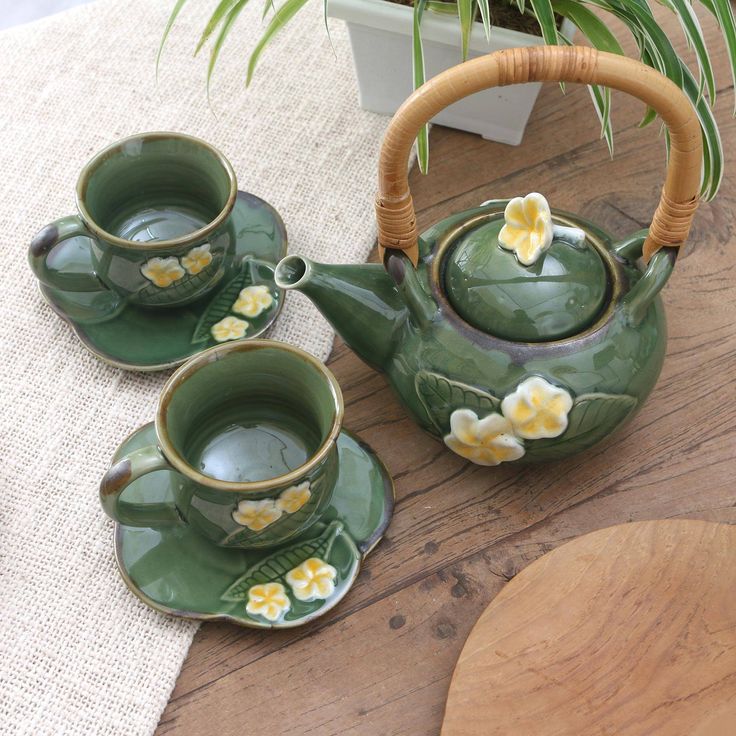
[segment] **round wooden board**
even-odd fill
[[[441,736],[579,736],[621,736],[646,735],[721,736],[736,734],[736,527],[693,520],[635,522],[594,532],[563,545],[532,563],[514,578],[483,612],[462,650],[450,687]]]

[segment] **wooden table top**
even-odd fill
[[[484,468],[467,463],[421,432],[404,413],[385,382],[337,339],[329,364],[343,387],[346,403],[345,427],[355,431],[379,453],[396,481],[396,511],[386,536],[368,559],[352,591],[332,612],[303,628],[266,633],[212,622],[200,628],[158,729],[157,735],[244,736],[251,734],[425,736],[439,733],[451,674],[467,636],[482,611],[511,578],[533,560],[567,540],[596,529],[635,520],[688,517],[736,524],[736,401],[732,398],[736,365],[736,244],[731,242],[736,215],[736,121],[731,117],[733,88],[722,42],[714,23],[702,17],[717,76],[720,97],[716,109],[727,154],[727,174],[718,200],[699,209],[689,245],[664,293],[670,336],[664,369],[651,398],[629,427],[602,445],[572,459],[542,466]],[[662,186],[665,154],[657,123],[640,131],[641,103],[614,92],[615,157],[611,162],[586,89],[571,84],[563,97],[557,84],[542,89],[521,147],[494,144],[476,136],[438,127],[432,129],[430,176],[412,172],[411,183],[421,230],[443,217],[487,200],[541,190],[555,207],[577,212],[620,237],[648,225]],[[682,38],[675,21],[664,15],[661,23],[671,38]],[[365,207],[372,207],[373,192],[366,192]]]

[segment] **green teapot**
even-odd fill
[[[417,90],[397,112],[387,129],[379,160],[379,192],[376,207],[382,264],[322,265],[292,254],[278,264],[274,278],[279,288],[299,290],[312,300],[352,349],[371,366],[386,373],[400,399],[419,425],[460,455],[482,466],[505,462],[555,460],[589,448],[631,419],[651,392],[660,372],[666,349],[665,315],[659,293],[672,272],[679,246],[686,240],[698,200],[702,155],[701,133],[695,112],[685,95],[664,76],[637,61],[585,47],[541,47],[505,50],[469,61],[442,73]],[[480,207],[447,217],[418,237],[407,175],[411,147],[421,127],[443,108],[472,93],[494,86],[541,81],[560,81],[602,85],[634,94],[657,112],[669,128],[670,152],[666,183],[651,227],[617,242],[598,227],[572,214],[551,210],[542,194],[484,202]]]

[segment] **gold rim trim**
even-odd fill
[[[229,160],[216,148],[200,138],[182,133],[159,131],[132,135],[114,142],[95,155],[82,169],[76,185],[76,204],[81,217],[87,228],[97,237],[116,246],[133,250],[156,250],[180,247],[197,241],[205,237],[222,225],[230,215],[236,200],[238,188],[235,172]],[[218,215],[205,226],[184,236],[174,239],[153,241],[146,243],[128,240],[112,234],[103,229],[94,221],[85,204],[87,185],[90,176],[102,162],[117,152],[127,143],[138,140],[143,141],[175,139],[191,143],[208,151],[221,165],[229,180],[229,193],[226,203]]]
[[[341,389],[334,375],[323,363],[309,353],[284,342],[260,339],[215,346],[197,354],[175,372],[165,384],[159,399],[155,420],[156,435],[163,454],[173,467],[190,480],[213,489],[241,493],[261,491],[288,484],[298,480],[309,473],[322,462],[332,448],[340,434],[344,412],[344,403]],[[231,353],[247,352],[262,349],[273,349],[291,353],[313,367],[325,378],[331,390],[334,412],[332,425],[324,441],[308,461],[288,473],[261,481],[243,482],[225,481],[210,477],[192,468],[176,450],[168,435],[166,417],[168,406],[178,386],[207,365],[221,359]]]
[[[581,228],[580,223],[569,217],[553,213],[553,222],[581,229],[585,232],[586,239],[602,259],[611,288],[606,306],[595,321],[582,331],[570,336],[555,340],[531,342],[509,340],[484,331],[468,322],[456,311],[446,294],[441,281],[442,266],[449,249],[459,237],[482,224],[503,218],[503,210],[478,214],[445,232],[437,241],[434,251],[434,257],[431,268],[431,284],[435,295],[454,317],[469,329],[507,344],[532,347],[539,346],[562,345],[576,341],[597,331],[609,321],[621,296],[623,289],[613,254],[607,249],[599,237],[586,228]]]

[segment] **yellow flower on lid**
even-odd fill
[[[573,400],[569,393],[563,389],[553,385],[540,376],[533,376],[520,383],[515,392],[503,398],[501,406],[504,416],[510,421],[517,436],[527,439],[551,438],[559,436],[568,428],[568,415],[573,405]]]
[[[217,342],[224,342],[230,340],[240,339],[244,337],[249,326],[247,322],[232,316],[227,316],[215,324],[211,328],[211,334]]]
[[[291,608],[291,604],[282,584],[272,582],[252,586],[248,592],[248,602],[246,606],[246,612],[252,615],[259,615],[271,622],[276,622]]]
[[[516,197],[509,201],[504,213],[505,223],[498,236],[500,247],[514,252],[519,262],[526,266],[534,264],[543,252],[549,248],[553,240],[553,226],[551,213],[549,205],[545,197],[538,193],[531,193],[524,197]]]
[[[189,274],[194,275],[198,274],[212,262],[212,255],[210,252],[210,244],[208,243],[193,248],[182,258],[181,263],[184,268]]]
[[[525,453],[523,445],[514,435],[512,427],[508,420],[499,414],[492,413],[480,420],[476,413],[469,409],[462,408],[452,412],[450,419],[450,434],[444,437],[445,444],[455,453],[479,465],[492,466],[521,458]]]
[[[162,288],[166,288],[184,276],[185,272],[179,263],[178,258],[172,257],[163,258],[157,257],[149,259],[141,268],[142,275],[156,286]]]
[[[246,527],[253,531],[258,532],[262,530],[280,518],[282,514],[282,510],[276,506],[272,499],[266,499],[262,500],[244,500],[240,501],[237,507],[232,513],[233,520],[238,524]]]
[[[273,302],[273,298],[269,291],[268,287],[264,285],[247,286],[240,291],[239,297],[231,309],[237,313],[252,318],[257,316],[270,307]]]
[[[310,485],[309,481],[304,481],[303,483],[289,488],[283,491],[279,496],[276,502],[276,506],[283,511],[290,514],[294,513],[307,503],[311,496]]]
[[[295,597],[299,600],[308,602],[318,599],[326,599],[332,595],[335,589],[336,569],[331,565],[318,558],[310,558],[286,574],[286,580],[291,587]]]

